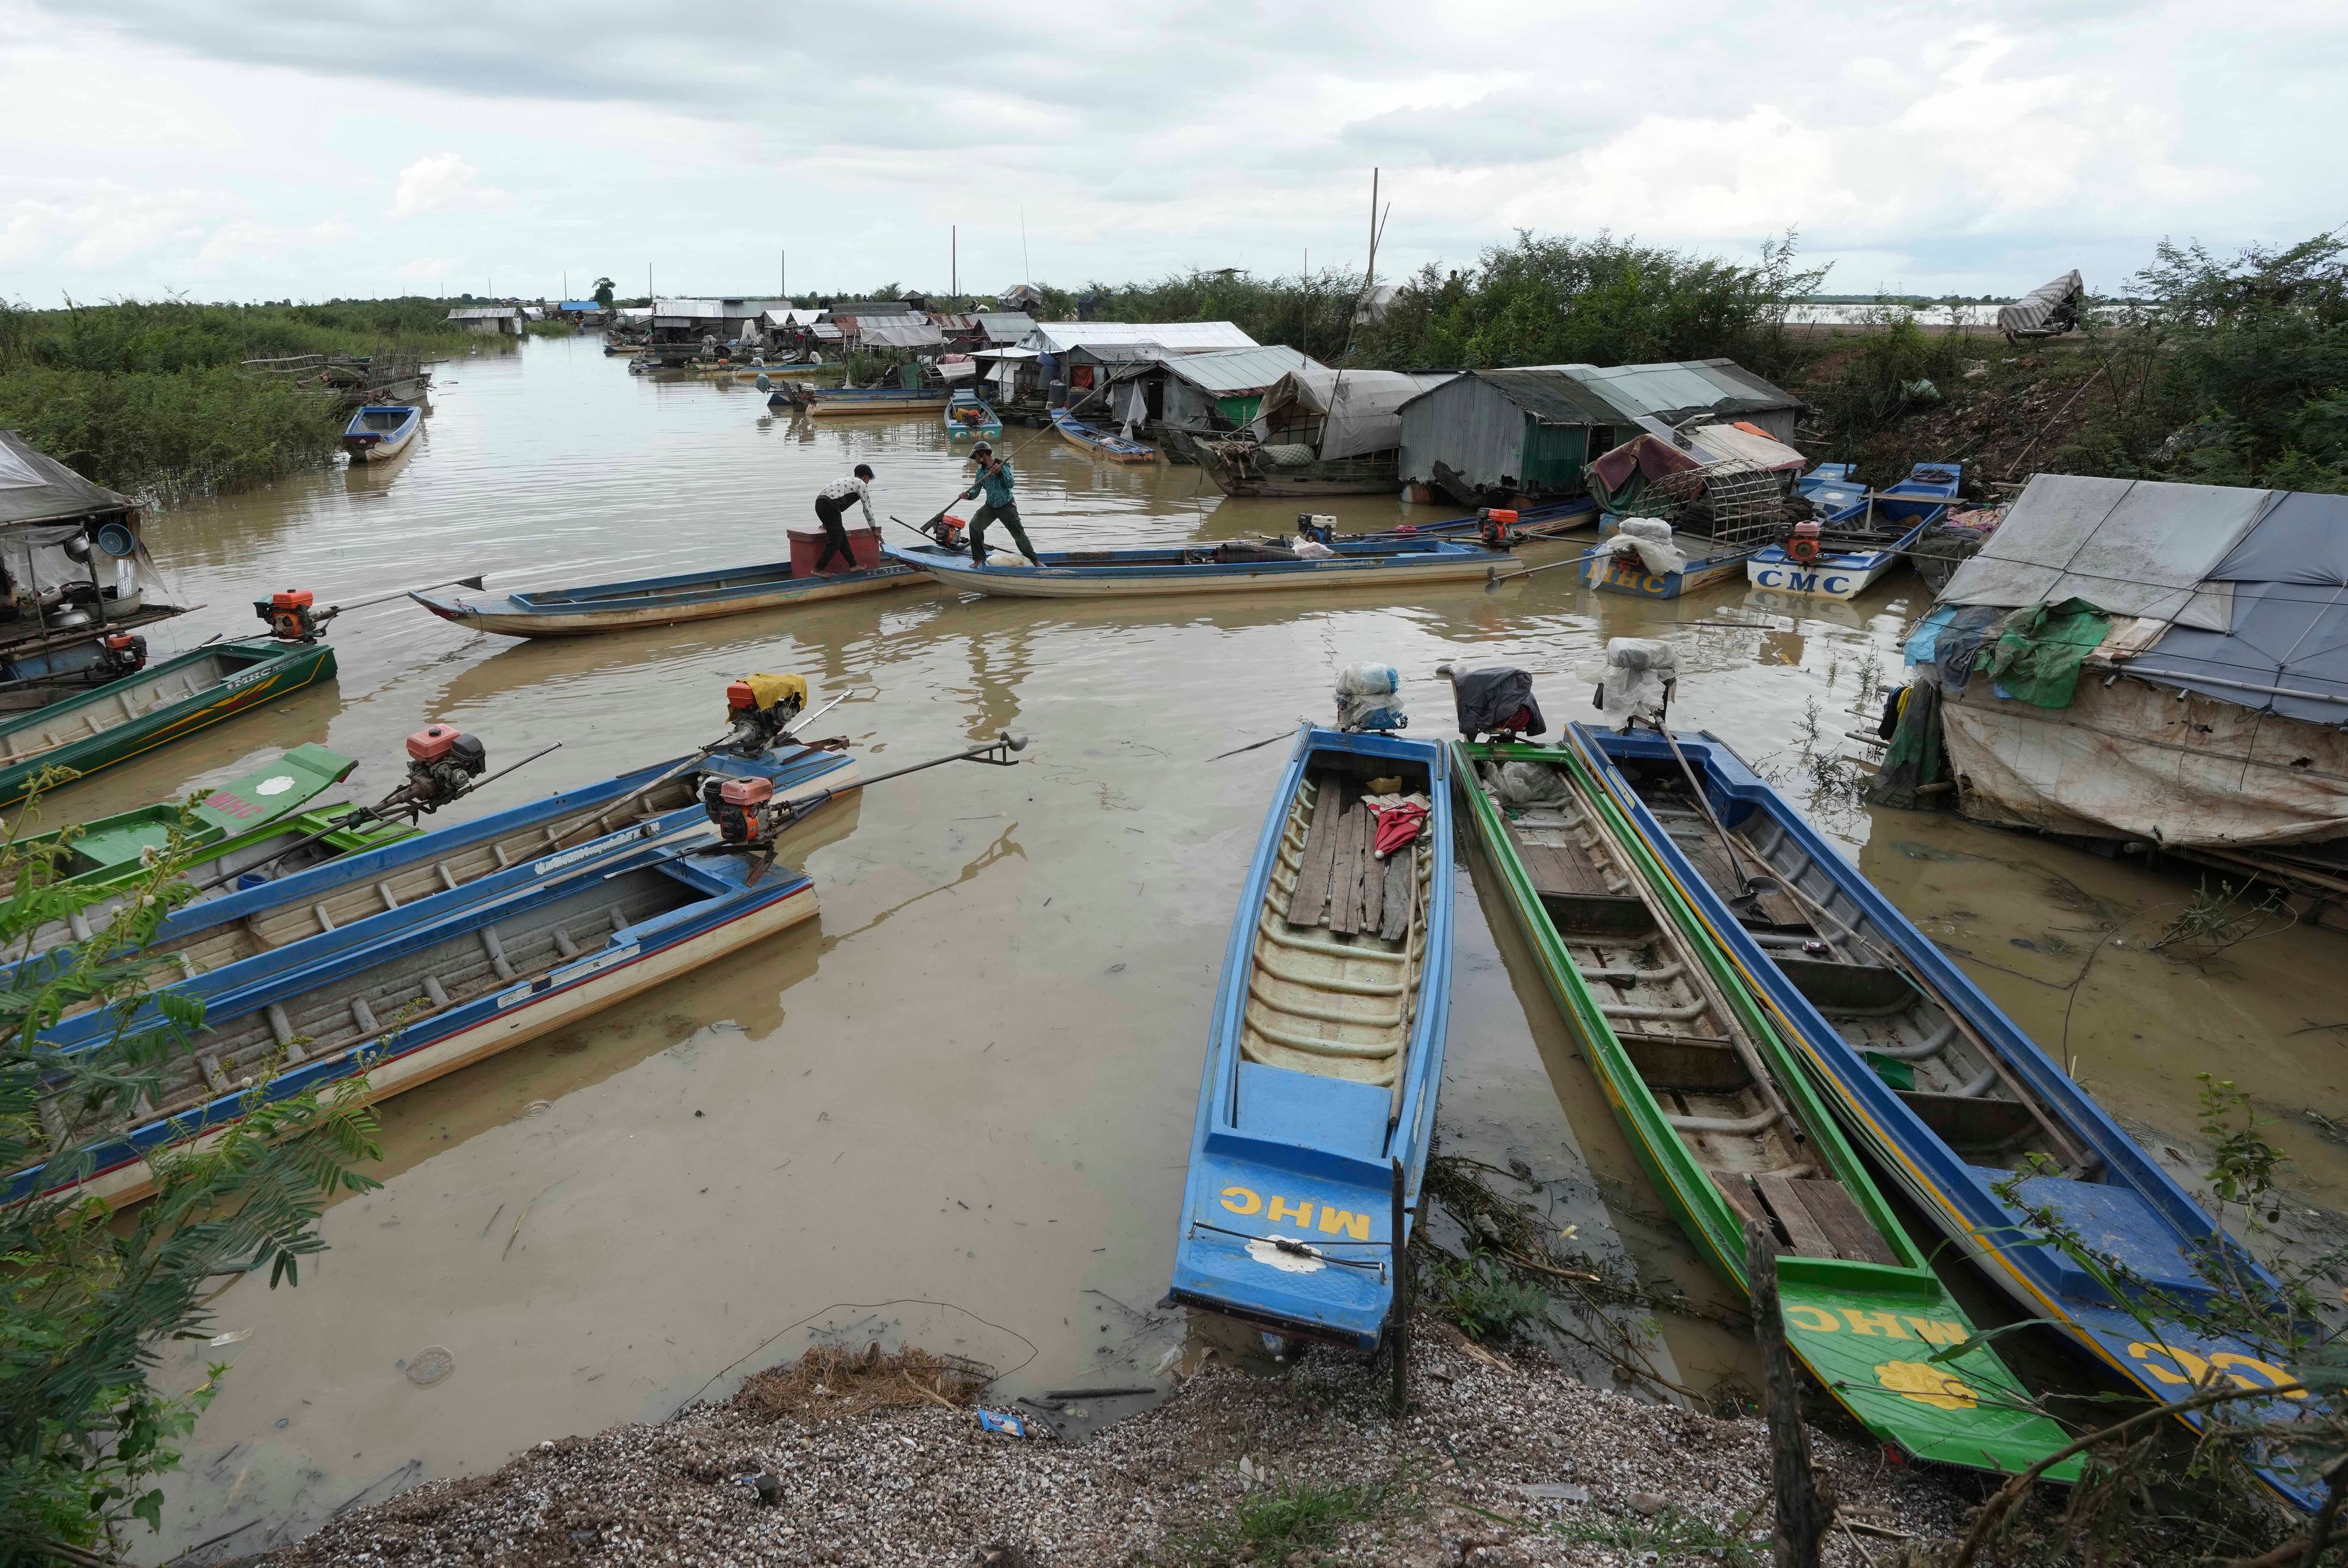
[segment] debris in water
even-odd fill
[[[428,1345],[406,1364],[405,1374],[410,1382],[420,1387],[431,1386],[445,1378],[454,1368],[454,1354],[445,1347]]]
[[[974,1412],[981,1430],[1023,1438],[1029,1434],[1024,1419],[1010,1412],[999,1412],[981,1408]]]
[[[243,1342],[251,1337],[251,1330],[240,1330],[222,1333],[214,1337],[208,1342],[210,1347],[216,1348]]]

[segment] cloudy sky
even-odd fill
[[[461,0],[350,6],[300,0],[0,0],[0,295],[33,303],[173,292],[205,300],[483,291],[537,297],[611,275],[628,291],[736,292],[772,288],[785,250],[794,292],[947,285],[949,226],[959,225],[963,286],[1119,280],[1229,264],[1272,273],[1363,261],[1373,165],[1394,205],[1378,270],[1462,262],[1514,230],[1616,233],[1735,256],[1790,226],[1837,291],[2018,292],[2077,265],[2094,286],[2117,286],[2164,234],[2222,247],[2301,239],[2348,220],[2348,165],[2327,136],[2348,56],[2348,8],[2333,0],[2275,0],[2241,10],[2179,0],[1984,0],[1578,6],[1507,0],[1268,6],[1148,0],[1008,5]]]

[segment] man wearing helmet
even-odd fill
[[[987,562],[983,533],[989,523],[999,519],[1004,524],[1022,555],[1037,568],[1043,565],[1024,530],[1013,494],[1014,474],[1007,461],[994,455],[991,444],[982,441],[972,449],[977,474],[973,487],[963,494],[965,500],[984,496],[984,502],[970,525],[969,542],[973,563],[983,569]]]

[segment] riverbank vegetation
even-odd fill
[[[355,1093],[290,1095],[232,1125],[208,1148],[183,1142],[148,1150],[156,1194],[126,1220],[108,1203],[72,1194],[69,1184],[109,1165],[117,1123],[160,1096],[163,1068],[201,1022],[201,1002],[149,989],[179,971],[134,955],[188,892],[175,843],[137,882],[95,938],[60,954],[20,962],[0,986],[0,1172],[41,1168],[43,1185],[67,1184],[65,1193],[16,1194],[0,1206],[0,1563],[111,1561],[139,1522],[159,1529],[163,1494],[150,1482],[177,1465],[180,1447],[224,1368],[216,1365],[192,1391],[174,1391],[154,1382],[166,1347],[211,1334],[210,1300],[240,1276],[263,1273],[272,1286],[298,1284],[300,1262],[322,1250],[316,1223],[332,1195],[376,1185],[356,1167],[376,1156],[373,1118]],[[0,877],[14,887],[0,904],[0,947],[21,955],[39,930],[98,904],[108,894],[52,883],[48,853],[28,854],[0,841]],[[84,1049],[60,1052],[46,1038],[63,1017],[102,1009],[114,1026]]]
[[[0,302],[0,427],[16,428],[34,445],[92,479],[154,501],[261,482],[332,460],[346,415],[335,399],[304,394],[283,379],[241,368],[244,361],[317,354],[427,358],[465,352],[475,341],[450,327],[439,301],[413,299],[245,305],[130,301],[38,311]]]

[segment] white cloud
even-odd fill
[[[212,271],[230,261],[246,259],[282,259],[287,252],[335,244],[357,237],[356,227],[339,216],[307,227],[286,227],[243,220],[224,224],[214,230],[196,254],[193,264],[200,270]]]
[[[395,276],[401,281],[409,282],[434,283],[446,277],[455,263],[447,259],[418,259],[403,264],[396,270]]]
[[[417,160],[400,170],[389,215],[396,220],[437,210],[495,209],[510,205],[512,199],[502,190],[479,184],[480,169],[457,152],[445,152]]]

